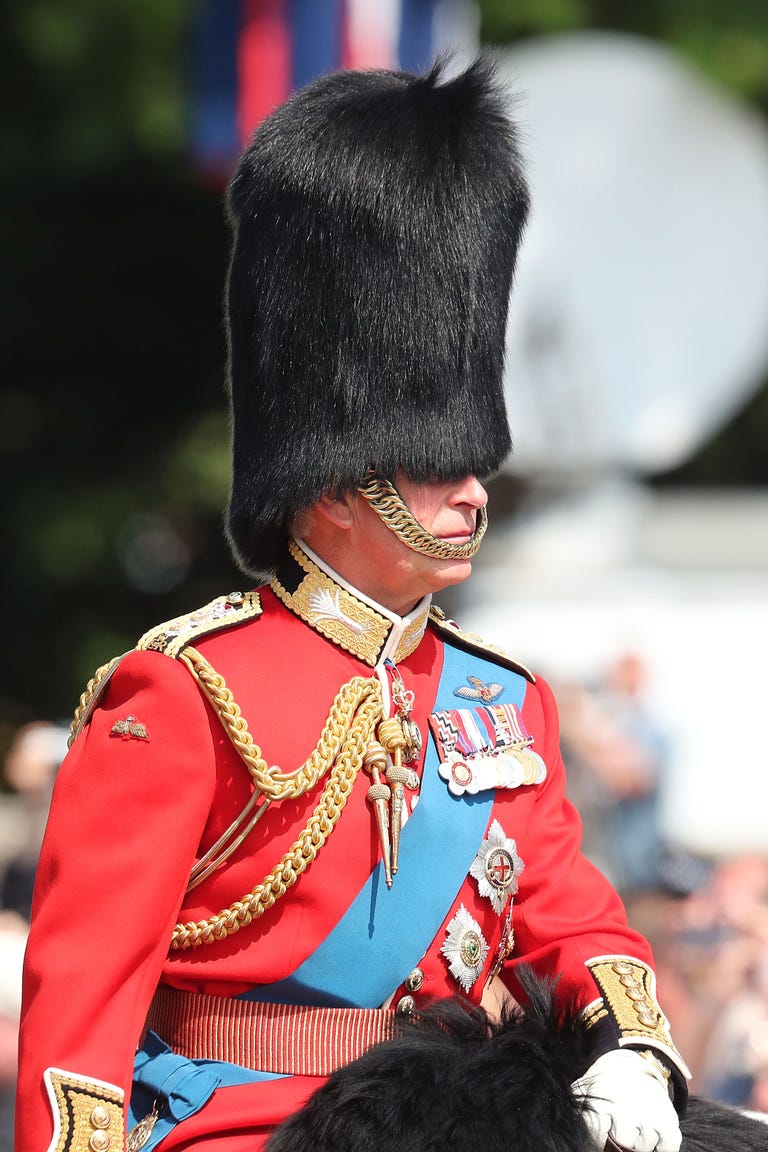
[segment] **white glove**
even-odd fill
[[[667,1082],[660,1067],[655,1062],[630,1049],[618,1049],[604,1054],[595,1061],[584,1075],[571,1086],[574,1094],[585,1099],[584,1118],[598,1148],[603,1151],[608,1136],[631,1152],[680,1152],[681,1136],[678,1117],[669,1096]]]

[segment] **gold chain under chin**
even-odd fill
[[[411,550],[434,558],[459,560],[472,558],[478,551],[488,525],[487,510],[483,505],[478,511],[477,526],[471,538],[461,545],[435,537],[424,528],[413,515],[394,485],[390,481],[374,477],[358,490],[390,530]]]
[[[210,701],[229,737],[248,769],[257,790],[271,801],[300,797],[308,792],[328,773],[328,778],[317,804],[304,829],[273,869],[249,892],[219,913],[204,920],[177,924],[172,935],[171,950],[183,950],[214,942],[236,932],[266,912],[298,879],[314,859],[333,829],[345,805],[362,764],[367,747],[383,714],[380,684],[376,678],[355,677],[341,688],[335,698],[315,749],[300,768],[290,774],[269,766],[249,733],[247,724],[223,679],[195,648],[187,648],[179,657],[191,671]]]

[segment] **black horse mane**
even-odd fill
[[[556,1008],[552,984],[526,975],[524,985],[528,1001],[524,1010],[514,1005],[505,1009],[499,1022],[493,1022],[484,1011],[459,999],[441,1001],[401,1025],[398,1034],[332,1075],[300,1111],[286,1121],[271,1137],[266,1152],[485,1152],[595,1152],[583,1115],[590,1102],[576,1099],[569,1086],[594,1060],[593,1040],[574,1007]],[[768,1148],[768,1127],[734,1110],[692,1097],[683,1124],[683,1152],[755,1152]]]

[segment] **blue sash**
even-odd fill
[[[160,1115],[148,1139],[142,1147],[145,1152],[152,1152],[175,1126],[201,1110],[217,1088],[283,1078],[279,1075],[253,1071],[240,1066],[220,1061],[204,1060],[190,1060],[173,1052],[154,1032],[148,1031],[142,1045],[137,1052],[134,1065],[133,1087],[127,1114],[128,1131],[151,1112],[155,1101],[160,1105]]]
[[[495,794],[494,790],[454,797],[438,773],[438,753],[430,738],[425,760],[420,799],[402,831],[398,872],[391,891],[385,887],[382,863],[377,866],[346,913],[313,953],[288,978],[268,986],[260,986],[242,995],[243,999],[329,1006],[377,1007],[385,1000],[424,956],[467,875],[487,828]],[[444,664],[433,712],[457,707],[453,689],[465,683],[468,674],[504,685],[504,702],[522,706],[527,683],[520,674],[445,644]]]
[[[378,865],[344,916],[311,956],[288,978],[274,985],[257,987],[241,998],[265,1001],[326,1005],[374,1007],[382,1003],[424,956],[465,878],[486,831],[495,795],[493,790],[455,798],[437,772],[438,754],[430,737],[426,754],[419,802],[403,828],[398,872],[392,890],[385,889],[382,864]],[[176,1125],[202,1108],[216,1088],[280,1078],[219,1061],[188,1060],[171,1052],[151,1031],[137,1054],[128,1128],[149,1112],[156,1097],[166,1102],[144,1152],[152,1152]],[[527,683],[518,673],[445,645],[443,670],[433,712],[456,707],[454,691],[470,675],[504,685],[504,702],[522,706]]]

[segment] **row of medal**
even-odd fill
[[[429,718],[441,757],[438,770],[453,795],[472,794],[491,788],[513,788],[542,782],[547,773],[543,762],[534,750],[513,705],[438,713]],[[406,689],[396,669],[391,667],[394,716],[381,722],[377,730],[378,741],[370,741],[363,764],[373,780],[367,794],[375,810],[387,887],[391,887],[397,872],[400,834],[405,818],[405,789],[417,791],[421,782],[414,767],[422,748],[422,736],[412,717],[414,694]],[[506,836],[498,820],[494,820],[470,867],[470,874],[477,882],[480,895],[489,899],[496,914],[505,916],[498,953],[488,979],[496,975],[513,948],[512,903],[524,865],[517,852],[515,840]],[[447,936],[441,948],[454,977],[468,993],[484,968],[489,948],[478,923],[462,904],[447,927]]]

